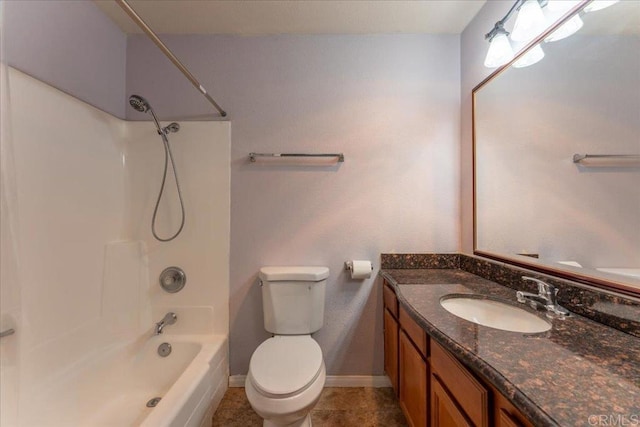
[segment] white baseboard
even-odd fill
[[[369,387],[374,388],[387,387],[391,387],[391,383],[389,379],[386,375],[378,376],[339,376],[327,376],[325,384],[325,387]]]
[[[245,385],[246,375],[233,375],[229,376],[229,387],[244,387]]]
[[[325,387],[370,387],[374,388],[387,387],[391,387],[391,383],[388,377],[384,375],[382,376],[342,376],[339,375],[335,376],[326,376]],[[244,387],[246,378],[246,375],[233,375],[229,377],[229,387]]]

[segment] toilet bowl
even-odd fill
[[[323,318],[326,280],[329,274],[329,269],[325,267],[263,267],[260,271],[265,329],[275,335],[260,344],[251,357],[249,370],[245,383],[245,393],[250,404],[257,414],[264,419],[264,427],[311,427],[310,412],[319,399],[326,379],[326,373],[321,348],[311,335],[323,326]]]
[[[264,419],[264,426],[309,427],[311,423],[309,414],[319,399],[326,379],[325,367],[320,346],[308,335],[303,336],[276,336],[265,341],[256,350],[252,356],[248,375],[245,384],[245,391],[250,404],[258,415]]]

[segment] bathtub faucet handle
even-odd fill
[[[163,330],[166,325],[171,325],[177,322],[177,315],[172,312],[168,312],[161,321],[156,323],[155,331],[155,335],[157,335],[162,334]]]

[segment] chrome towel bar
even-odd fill
[[[636,154],[632,154],[628,155],[624,154],[604,154],[600,155],[584,154],[574,154],[573,159],[573,163],[578,163],[584,160],[589,159],[621,159],[640,160],[640,155]]]
[[[12,335],[15,333],[15,330],[12,328],[4,331],[0,332],[0,338],[1,338]]]
[[[337,158],[337,162],[344,162],[344,153],[311,154],[299,153],[253,153],[249,153],[249,159],[251,162],[255,162],[257,157],[333,157]]]

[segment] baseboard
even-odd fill
[[[374,388],[387,387],[391,387],[391,383],[389,379],[386,375],[378,376],[339,376],[327,376],[325,383],[325,387],[369,387]]]
[[[245,385],[246,375],[233,375],[229,376],[229,387],[244,387]]]
[[[391,387],[391,382],[387,376],[342,376],[339,375],[335,376],[326,376],[325,387],[370,387],[374,388],[387,387]],[[229,377],[229,387],[244,387],[246,378],[246,375],[233,375]]]

